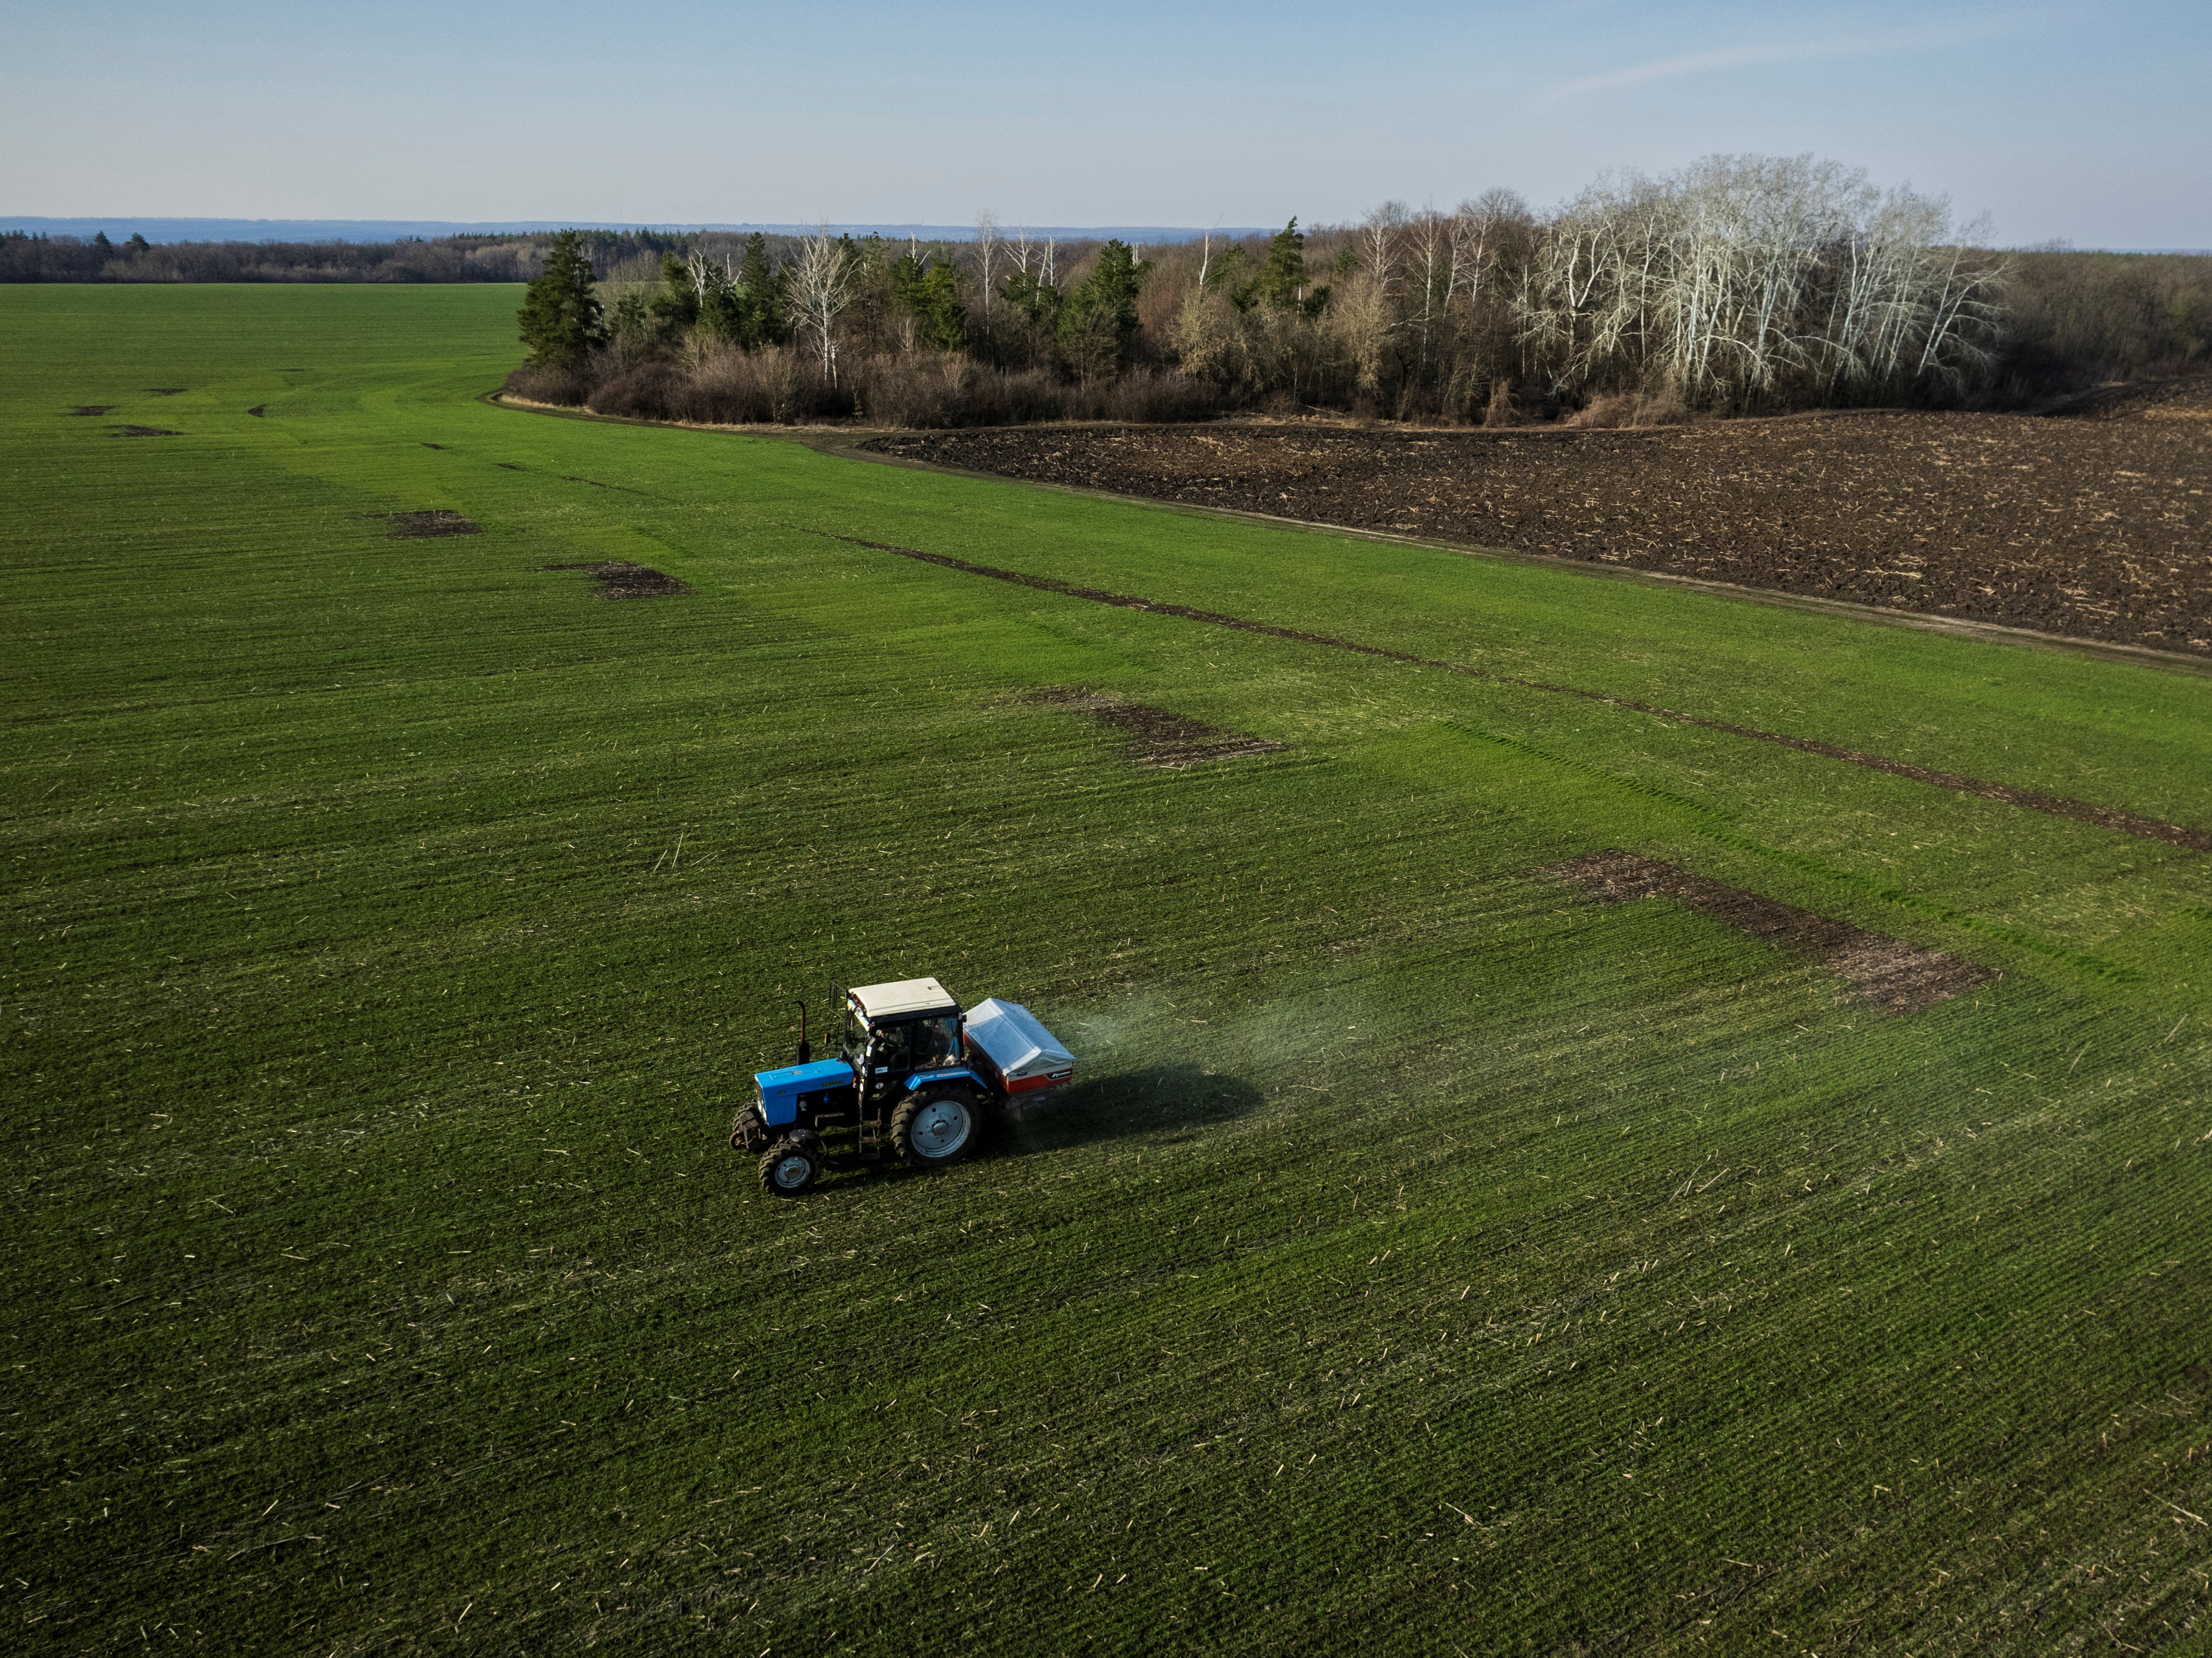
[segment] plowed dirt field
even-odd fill
[[[1666,573],[2111,641],[2212,655],[2212,380],[2197,380],[2102,402],[2072,417],[1894,412],[1717,422],[1649,430],[1532,428],[1467,432],[1232,422],[1158,428],[1035,428],[884,437],[866,448],[956,468]]]

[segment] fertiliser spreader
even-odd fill
[[[990,998],[965,1011],[933,977],[854,988],[836,998],[844,1023],[838,1055],[816,1061],[805,1035],[803,1005],[797,1063],[756,1074],[757,1099],[739,1113],[731,1135],[732,1148],[759,1154],[763,1187],[778,1196],[797,1196],[816,1183],[825,1159],[823,1130],[851,1129],[860,1159],[876,1162],[894,1155],[911,1165],[938,1168],[960,1161],[975,1148],[987,1120],[1013,1101],[1026,1103],[1070,1082],[1073,1058],[1024,1007]]]

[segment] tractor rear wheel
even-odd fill
[[[897,1106],[890,1120],[891,1139],[901,1158],[912,1166],[944,1167],[960,1161],[974,1149],[981,1131],[981,1114],[978,1104],[968,1093],[950,1090],[934,1090],[911,1094]]]
[[[798,1197],[811,1187],[818,1178],[822,1165],[820,1145],[787,1137],[775,1143],[760,1160],[759,1173],[762,1186],[769,1194],[783,1197]]]

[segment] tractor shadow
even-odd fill
[[[1263,1103],[1261,1090],[1235,1077],[1206,1072],[1194,1064],[1162,1065],[1084,1082],[1019,1112],[1009,1112],[994,1131],[987,1157],[1046,1154],[1109,1140],[1129,1139],[1178,1139],[1248,1114]]]

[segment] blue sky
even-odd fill
[[[299,4],[264,0],[9,0],[0,36],[0,213],[313,218],[563,219],[625,222],[963,222],[988,207],[1009,223],[1249,224],[1347,220],[1388,197],[1445,205],[1498,184],[1550,203],[1607,168],[1663,171],[1713,152],[1818,153],[1951,198],[1964,217],[1987,211],[1999,241],[2212,248],[2212,3],[1689,3],[1669,0],[1442,4],[1417,0],[1245,4],[885,3],[582,5],[568,0]]]

